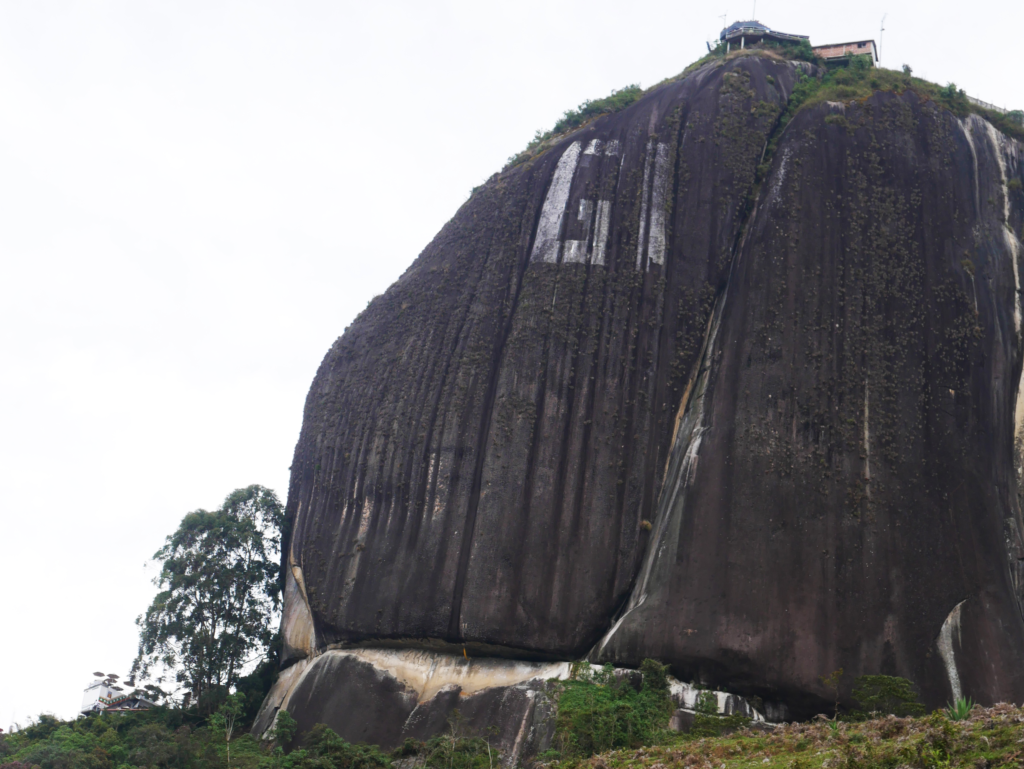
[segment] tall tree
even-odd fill
[[[132,677],[147,677],[156,668],[190,689],[194,699],[201,700],[214,691],[226,691],[237,682],[246,661],[267,651],[273,637],[272,616],[280,606],[280,548],[284,509],[274,492],[256,484],[231,493],[218,511],[197,510],[186,515],[177,530],[153,556],[163,564],[160,574],[153,582],[162,589],[144,615],[135,620],[140,629],[139,653],[132,667]]]

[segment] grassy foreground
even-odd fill
[[[553,761],[545,765],[551,769],[611,769],[628,768],[673,769],[687,767],[722,769],[922,769],[1024,767],[1024,708],[1002,704],[989,708],[974,707],[968,718],[956,722],[939,712],[916,718],[887,717],[863,722],[822,721],[781,725],[763,731],[743,729],[729,736],[693,739],[679,735],[659,745],[606,752],[589,758]]]
[[[629,736],[615,734],[624,730],[603,722],[601,707],[585,709],[597,728],[562,720],[558,731],[571,730],[577,750],[551,752],[538,760],[545,769],[879,769],[932,769],[1024,767],[1024,708],[1003,704],[990,708],[974,707],[963,720],[953,720],[945,713],[903,718],[894,716],[859,722],[818,721],[741,729],[728,736],[705,737],[667,732],[667,719],[657,718],[658,726],[652,730],[633,730]],[[209,726],[190,726],[170,712],[83,718],[69,723],[46,717],[20,733],[0,737],[0,769],[222,769],[389,769],[414,766],[420,769],[498,769],[501,757],[484,739],[459,736],[457,727],[425,743],[410,741],[389,755],[369,746],[352,746],[321,725],[308,735],[307,748],[286,754],[245,734],[232,740],[230,763],[224,734]],[[621,735],[631,746],[591,754],[575,740],[583,732],[615,745]]]

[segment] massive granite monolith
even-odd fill
[[[371,303],[326,355],[308,396],[289,489],[284,663],[317,670],[315,682],[294,671],[271,698],[280,707],[291,690],[300,719],[345,728],[345,710],[329,704],[331,667],[316,657],[328,649],[397,647],[521,664],[581,658],[635,667],[646,656],[670,663],[675,674],[788,705],[797,715],[814,713],[829,696],[818,677],[844,667],[844,693],[858,674],[885,673],[912,678],[931,706],[963,693],[983,702],[1024,698],[1021,523],[1015,443],[1022,355],[1018,260],[1024,212],[1021,147],[977,116],[961,119],[910,91],[805,108],[781,131],[779,118],[807,65],[753,53],[716,62],[656,89],[622,112],[600,118],[524,164],[497,174],[472,196],[394,286]]]
[[[1021,175],[1021,149],[975,115],[961,121],[908,91],[901,96],[879,92],[863,103],[825,105],[799,113],[784,135],[716,312],[707,353],[675,443],[651,546],[623,616],[598,646],[597,656],[631,664],[647,656],[670,658],[677,669],[700,670],[713,682],[775,691],[792,705],[813,707],[821,673],[843,667],[848,677],[877,672],[911,678],[932,706],[962,694],[986,702],[1024,698],[1024,633],[1019,602],[1021,547],[1013,432],[1021,365],[1019,276],[1021,202],[1007,187],[1007,174]]]

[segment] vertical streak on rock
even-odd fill
[[[1021,160],[1020,145],[1004,136],[989,121],[981,120],[973,124],[983,128],[994,155],[999,172],[999,188],[1003,201],[1000,231],[1010,255],[1014,281],[1013,314],[1015,337],[1015,348],[1019,356],[1024,353],[1021,324],[1021,290],[1019,270],[1019,261],[1022,245],[1011,225],[1011,206],[1008,185],[1009,180],[1008,161],[1019,169]],[[1012,509],[1004,518],[1005,545],[1010,567],[1010,576],[1020,611],[1024,614],[1024,584],[1022,580],[1022,570],[1024,547],[1019,520]],[[1019,375],[1014,394],[1013,427],[1013,472],[1017,490],[1017,499],[1019,505],[1024,484],[1024,370]]]
[[[863,445],[865,458],[864,461],[864,470],[865,492],[870,500],[870,486],[871,476],[870,457],[869,398],[869,382],[865,377],[864,386],[864,410]]]
[[[961,644],[960,631],[960,623],[961,609],[966,599],[956,605],[947,617],[942,626],[937,645],[945,666],[951,689],[954,703],[963,696],[961,684],[954,656],[953,639],[953,630],[957,632],[957,643]]]
[[[611,201],[597,201],[597,211],[595,225],[595,232],[593,250],[591,260],[591,264],[604,266],[609,230],[609,226],[611,211]]]
[[[524,710],[519,730],[518,729],[509,760],[507,765],[512,766],[519,766],[521,756],[525,747],[532,723],[536,702],[536,692],[527,690],[526,695],[528,703]]]
[[[666,243],[666,207],[670,173],[668,144],[658,143],[656,153],[653,190],[648,255],[650,261],[664,266]]]
[[[461,618],[462,602],[472,551],[472,543],[480,499],[486,452],[485,448],[489,437],[499,379],[498,373],[511,330],[526,268],[519,271],[511,308],[506,317],[499,342],[493,354],[481,416],[481,423],[477,436],[476,456],[454,584],[449,622],[449,636],[459,639],[463,636]],[[530,261],[536,260],[542,235],[553,240],[553,257],[547,258],[551,248],[540,254],[544,261],[557,261],[559,243],[558,239],[571,185],[580,155],[580,142],[574,141],[559,159],[538,220]]]
[[[701,441],[704,431],[704,401],[711,369],[715,342],[728,292],[728,288],[717,301],[711,316],[700,357],[700,364],[684,395],[681,407],[682,417],[677,423],[665,479],[672,484],[670,490],[664,485],[661,492],[652,535],[645,555],[641,573],[623,612],[590,654],[598,657],[631,612],[643,604],[647,598],[648,583],[655,564],[663,554],[667,547],[677,545],[679,527],[685,511],[685,493],[694,478]]]
[[[973,114],[966,119],[957,121],[963,132],[969,146],[973,162],[974,184],[975,217],[979,219],[981,215],[978,159],[973,138],[971,134],[970,124],[974,116]]]
[[[580,142],[572,143],[559,160],[553,175],[542,209],[533,249],[530,260],[556,263],[558,256],[560,231],[569,195],[570,188],[580,155]]]
[[[295,564],[294,559],[289,552],[287,559],[281,623],[281,633],[285,647],[282,653],[283,658],[289,661],[316,655],[316,635],[311,612],[309,607],[301,568]]]
[[[1020,256],[1021,244],[1012,229],[1008,224],[1010,220],[1010,203],[1007,187],[1008,183],[1006,162],[1004,154],[1010,142],[987,121],[982,121],[1000,171],[1001,190],[1003,195],[1003,227],[1001,228],[1005,242],[1011,254],[1015,288],[1014,307],[1014,320],[1018,346],[1021,341],[1021,307],[1019,267],[1018,261]]]
[[[645,159],[642,187],[641,206],[637,245],[636,270],[643,270],[643,255],[646,238],[649,201],[649,183],[651,172],[651,167],[654,155],[654,140],[650,139],[648,143]]]

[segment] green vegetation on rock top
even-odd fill
[[[826,71],[819,77],[802,76],[800,84],[791,96],[781,127],[800,109],[827,101],[846,101],[867,98],[877,91],[900,93],[910,90],[945,107],[959,117],[974,113],[983,117],[1005,134],[1024,141],[1024,112],[1017,110],[1004,114],[973,104],[954,83],[943,86],[912,76],[911,68],[904,66],[902,71],[872,67],[868,56],[852,56],[848,66]],[[602,115],[618,112],[657,88],[683,78],[707,64],[747,56],[762,56],[779,60],[800,61],[821,64],[806,40],[799,44],[768,44],[726,54],[722,44],[678,73],[644,90],[637,83],[614,91],[607,97],[584,101],[576,110],[567,110],[549,131],[539,130],[524,150],[510,157],[505,170],[528,160],[553,144],[554,140]]]
[[[943,86],[915,77],[908,66],[901,71],[872,67],[866,57],[853,57],[849,66],[828,71],[820,79],[804,76],[791,97],[784,121],[801,109],[828,101],[837,102],[866,99],[879,90],[899,94],[912,91],[948,110],[961,119],[972,113],[979,114],[1004,133],[1024,140],[1024,126],[1017,123],[1011,115],[1004,115],[972,103],[964,92],[953,83]]]
[[[509,158],[507,168],[516,165],[530,158],[534,151],[550,139],[574,129],[603,114],[617,112],[638,100],[645,93],[636,83],[620,89],[613,90],[609,96],[600,99],[586,100],[575,109],[567,110],[551,129],[547,131],[538,130],[532,140],[523,151]]]

